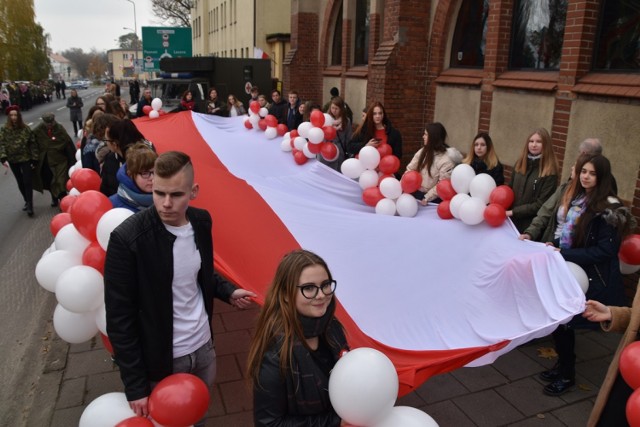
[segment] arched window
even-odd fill
[[[330,60],[330,65],[342,65],[342,38],[343,16],[343,3],[341,2],[340,6],[335,18],[335,22],[333,32],[333,38],[331,47]]]
[[[354,50],[354,61],[353,65],[368,65],[369,31],[369,25],[370,19],[369,15],[370,7],[370,0],[356,0],[356,14],[354,26],[355,31]]]
[[[640,0],[629,0],[625,1],[615,0],[604,0],[601,9],[598,30],[596,34],[593,65],[594,70],[636,70],[640,68]]]
[[[509,66],[512,69],[530,69],[553,70],[559,69],[565,26],[568,0],[514,0],[514,8]]]
[[[484,65],[488,11],[489,13],[489,0],[463,0],[459,11],[451,47],[450,62],[450,67],[461,67],[482,68]]]

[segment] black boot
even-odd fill
[[[26,210],[28,216],[31,217],[34,215],[33,204],[31,203],[27,203]]]
[[[24,207],[23,205],[22,211],[27,211],[28,203],[25,202]]]
[[[51,207],[57,207],[59,205],[59,201],[57,197],[52,195],[51,198],[52,199],[51,203]]]

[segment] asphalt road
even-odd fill
[[[0,361],[0,426],[23,426],[34,401],[34,387],[42,373],[52,331],[51,319],[56,303],[55,296],[38,285],[34,274],[36,265],[43,253],[54,241],[49,229],[50,220],[59,210],[50,206],[50,194],[34,192],[34,217],[30,218],[21,210],[24,204],[11,171],[0,166],[0,262]],[[38,124],[43,113],[54,112],[58,121],[72,134],[73,128],[70,122],[65,99],[55,100],[50,103],[36,106],[29,111],[23,112],[23,120],[32,127]],[[84,102],[83,113],[87,112],[99,94],[103,93],[102,88],[95,87],[78,91]],[[1,115],[0,125],[4,125],[7,116]]]

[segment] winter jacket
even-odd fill
[[[436,189],[437,184],[442,180],[449,179],[453,169],[456,165],[451,157],[457,157],[448,152],[457,152],[458,150],[454,148],[450,148],[445,152],[436,154],[428,174],[426,167],[418,171],[422,176],[422,182],[420,191],[425,193],[424,199],[428,202],[436,199],[438,196]],[[417,171],[420,156],[424,148],[420,148],[416,153],[411,161],[407,166],[406,171]]]
[[[0,160],[12,163],[33,162],[37,161],[39,154],[38,146],[36,142],[35,136],[29,127],[27,126],[17,129],[12,129],[5,127],[0,128]]]
[[[70,96],[67,100],[66,106],[70,111],[70,121],[75,121],[82,122],[83,118],[82,117],[82,111],[83,103],[82,99],[78,96]]]
[[[388,124],[385,129],[387,136],[387,142],[392,148],[392,154],[402,161],[402,138],[400,132]],[[367,136],[362,133],[354,135],[347,145],[347,157],[355,157],[359,152],[369,141],[374,136]]]
[[[100,191],[108,197],[116,194],[118,187],[117,173],[124,163],[124,159],[116,153],[109,151],[104,158],[100,172],[101,180]]]
[[[150,395],[150,381],[159,381],[172,373],[173,359],[173,247],[176,237],[165,228],[154,206],[128,218],[111,233],[106,257],[104,274],[107,332],[115,353],[115,360],[120,369],[120,374],[124,385],[126,397],[130,402]],[[202,292],[205,309],[211,326],[214,297],[228,302],[236,287],[213,271],[212,219],[206,210],[189,207],[186,214],[194,230],[194,238],[201,257],[201,267],[196,280]]]
[[[77,149],[66,130],[59,123],[55,122],[50,130],[44,122],[40,124],[33,130],[39,149],[39,160],[40,164],[44,164],[45,157],[48,166],[53,176],[50,185],[50,190],[53,195],[60,196],[66,194],[66,183],[69,178],[68,169],[76,163],[75,154]],[[46,188],[47,183],[38,183],[34,182],[34,190],[41,184]]]
[[[555,237],[554,236],[557,225],[557,213],[560,206],[560,202],[569,183],[567,182],[558,187],[554,193],[539,209],[536,216],[531,223],[522,234],[528,234],[532,240],[542,242],[553,242]]]
[[[512,210],[513,214],[511,218],[518,231],[521,233],[528,227],[540,208],[549,197],[553,194],[557,187],[557,175],[539,176],[540,171],[539,167],[540,159],[527,159],[526,174],[517,173],[514,169],[510,186],[513,190],[515,198]]]
[[[91,133],[87,138],[87,142],[83,148],[81,155],[81,160],[83,168],[88,168],[92,169],[98,173],[100,173],[100,163],[96,155],[96,151],[101,142]]]
[[[497,186],[503,185],[505,181],[504,178],[504,169],[502,164],[498,162],[498,163],[495,167],[491,169],[487,169],[487,166],[484,161],[477,157],[475,157],[470,164],[476,173],[476,174],[485,173],[490,175],[495,181]]]

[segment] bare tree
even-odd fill
[[[186,27],[191,27],[190,12],[192,1],[190,0],[151,0],[153,14],[171,26]]]

